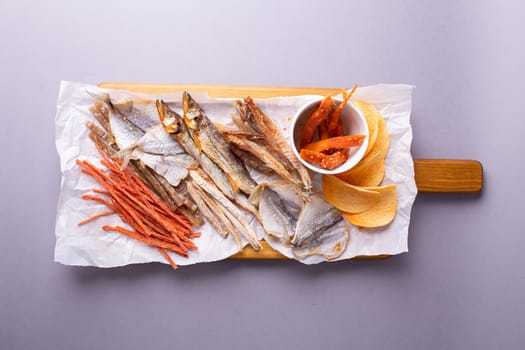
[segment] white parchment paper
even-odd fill
[[[81,173],[75,162],[77,158],[86,159],[99,166],[99,155],[89,138],[85,123],[94,120],[88,109],[95,101],[86,91],[94,93],[109,92],[113,98],[139,97],[153,99],[161,98],[174,104],[180,113],[181,93],[157,95],[131,94],[126,92],[106,90],[93,85],[62,81],[57,104],[56,127],[56,146],[59,154],[62,175],[61,188],[57,210],[55,261],[69,265],[108,267],[157,261],[167,263],[156,249],[117,233],[101,230],[102,225],[124,225],[116,215],[101,218],[87,225],[77,226],[79,221],[106,210],[103,205],[81,199],[82,195],[94,188],[99,187],[93,179]],[[351,235],[348,247],[340,259],[347,259],[358,255],[399,254],[407,251],[408,231],[411,210],[417,191],[414,179],[413,161],[410,152],[412,137],[410,121],[412,86],[404,85],[375,85],[358,88],[352,99],[366,101],[376,106],[385,118],[391,141],[391,145],[386,158],[386,172],[383,184],[396,183],[398,193],[398,210],[394,221],[389,225],[381,228],[359,230],[351,225]],[[201,232],[201,237],[194,239],[199,251],[190,252],[190,256],[185,258],[169,253],[176,263],[182,265],[221,260],[239,251],[232,238],[223,239],[208,223],[196,229]],[[289,125],[291,118],[301,106],[317,96],[300,96],[263,99],[255,99],[258,106],[273,119],[286,138],[290,130]],[[231,125],[231,114],[235,112],[232,103],[233,99],[213,99],[204,94],[191,94],[200,103],[212,120]],[[247,213],[247,218],[260,238],[264,238],[264,232],[256,220]],[[269,240],[270,245],[288,257],[292,257],[291,251]],[[308,264],[322,262],[321,257],[310,257],[301,261]],[[320,191],[320,177],[314,177],[315,189]],[[252,173],[257,182],[268,180],[256,173]]]

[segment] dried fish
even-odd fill
[[[259,208],[263,221],[263,225],[269,236],[279,241],[285,247],[289,246],[295,256],[302,259],[314,255],[320,255],[329,260],[337,258],[343,253],[347,246],[349,238],[349,229],[348,224],[340,212],[318,195],[310,195],[306,196],[299,190],[283,182],[269,183],[263,188],[260,198]]]
[[[349,227],[341,212],[335,208],[318,195],[312,195],[301,211],[298,221],[295,235],[291,241],[293,246],[292,251],[297,258],[304,258],[314,255],[320,255],[324,257],[328,260],[332,260],[341,256],[346,249],[349,239]]]
[[[193,224],[201,224],[202,220],[198,215],[194,213],[197,208],[189,198],[179,195],[171,185],[161,176],[142,163],[132,161],[128,164],[136,174],[140,177],[142,181],[170,206],[171,210],[179,210],[190,219]],[[91,132],[89,136],[97,146],[105,152],[109,157],[120,151],[114,137],[111,133],[110,114],[115,118],[118,118],[119,113],[111,114],[112,109],[108,95],[95,95],[91,94],[99,100],[90,108],[91,113],[99,122],[105,130],[103,130],[91,122],[86,123],[86,126]],[[133,124],[125,120],[121,120],[124,125],[138,135],[139,133],[138,128],[135,128]],[[120,121],[115,119],[114,126]],[[116,129],[120,131],[121,127],[117,125]]]
[[[303,246],[307,245],[323,234],[323,231],[341,221],[345,220],[340,211],[327,202],[320,195],[311,195],[308,202],[302,209],[299,216],[297,226],[297,231],[291,241],[292,244],[298,246]]]
[[[307,244],[301,246],[297,245],[292,248],[292,252],[297,259],[304,259],[310,256],[318,255],[322,256],[327,260],[333,260],[340,257],[346,249],[349,241],[348,222],[345,220],[340,220],[335,224],[325,229],[322,234],[313,239]]]
[[[212,161],[205,153],[200,153],[196,144],[192,138],[185,123],[184,124],[183,118],[170,108],[167,104],[162,101],[157,101],[157,107],[160,120],[163,127],[167,133],[183,147],[185,151],[196,159],[204,171],[213,181],[216,185],[224,194],[228,198],[232,200],[244,209],[250,212],[260,221],[260,216],[258,211],[254,205],[250,203],[245,196],[234,189],[230,180],[217,164]]]
[[[158,121],[156,107],[154,100],[131,98],[127,97],[121,100],[111,99],[111,104],[114,109],[132,123],[145,132],[151,128],[159,124]]]
[[[311,178],[307,170],[294,155],[290,146],[273,121],[261,111],[251,98],[248,97],[241,101],[237,101],[235,104],[245,129],[250,131],[258,135],[264,139],[266,144],[278,158],[282,160],[284,166],[290,169],[294,169],[298,174],[302,182],[304,190],[311,191]]]
[[[218,204],[225,209],[225,214],[227,214],[230,220],[239,233],[245,238],[250,245],[257,251],[261,249],[261,245],[257,239],[256,233],[251,229],[242,212],[220,191],[216,188],[210,178],[205,175],[200,169],[193,169],[189,172],[191,178],[194,182],[197,185],[217,201]],[[228,215],[228,212],[233,215]]]
[[[132,145],[115,153],[114,157],[118,157],[123,159],[123,167],[125,167],[130,159],[139,159],[168,181],[171,185],[176,186],[188,175],[188,168],[196,166],[196,162],[192,156],[188,155],[180,145],[175,141],[164,131],[163,127],[159,124],[150,128],[142,137],[139,141]]]
[[[239,148],[233,144],[230,144],[232,150],[234,154],[238,156],[247,166],[267,176],[273,175],[274,170],[269,167],[265,164],[259,158],[255,157],[249,152]]]
[[[283,166],[281,161],[275,157],[264,147],[257,143],[245,138],[237,136],[231,135],[225,135],[226,139],[234,145],[242,150],[249,152],[262,161],[265,165],[273,170],[273,171],[284,179],[292,184],[299,185],[302,183],[294,178],[290,172]]]
[[[228,144],[212,122],[210,121],[205,112],[187,92],[183,93],[183,105],[184,121],[187,126],[191,136],[200,151],[204,153],[216,164],[222,169],[228,178],[234,189],[238,189],[248,195],[251,193],[257,184],[251,177],[245,166],[242,162],[231,150]]]
[[[290,243],[291,239],[294,235],[296,230],[297,220],[288,210],[278,194],[269,187],[265,187],[261,195],[259,208],[263,221],[263,225],[265,230],[271,238],[277,238],[287,247]]]
[[[234,239],[239,247],[242,248],[240,239],[235,229],[220,207],[197,185],[193,183],[188,183],[188,192],[210,224],[218,231],[221,236],[225,238],[230,234]]]

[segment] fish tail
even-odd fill
[[[93,98],[97,100],[108,104],[111,105],[111,101],[109,93],[104,92],[96,93],[92,91],[86,90],[86,93]]]
[[[137,156],[135,151],[140,147],[140,143],[135,143],[124,149],[120,150],[113,154],[112,158],[120,158],[122,161],[121,170],[123,170],[128,165],[130,160],[134,159],[138,159],[138,156]]]

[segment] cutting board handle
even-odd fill
[[[464,192],[464,193],[481,191],[483,186],[483,168],[481,162],[474,160],[429,159],[414,159],[415,180],[419,192]]]

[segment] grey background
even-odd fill
[[[0,349],[208,348],[262,348],[463,349],[513,349],[525,347],[524,199],[525,103],[523,84],[525,76],[523,5],[520,1],[384,1],[207,1],[166,2],[148,1],[52,1],[46,2],[4,1],[0,2],[0,144],[2,149],[0,226]],[[59,83],[61,79],[88,82],[119,81],[338,87],[379,83],[407,83],[416,85],[412,118],[414,135],[413,157],[480,159],[485,169],[484,191],[477,195],[419,195],[413,209],[409,243],[410,252],[384,261],[354,261],[306,267],[294,262],[228,261],[189,267],[173,272],[166,265],[152,264],[109,269],[67,267],[53,262],[55,212],[60,180],[59,164],[54,144],[54,117]]]

